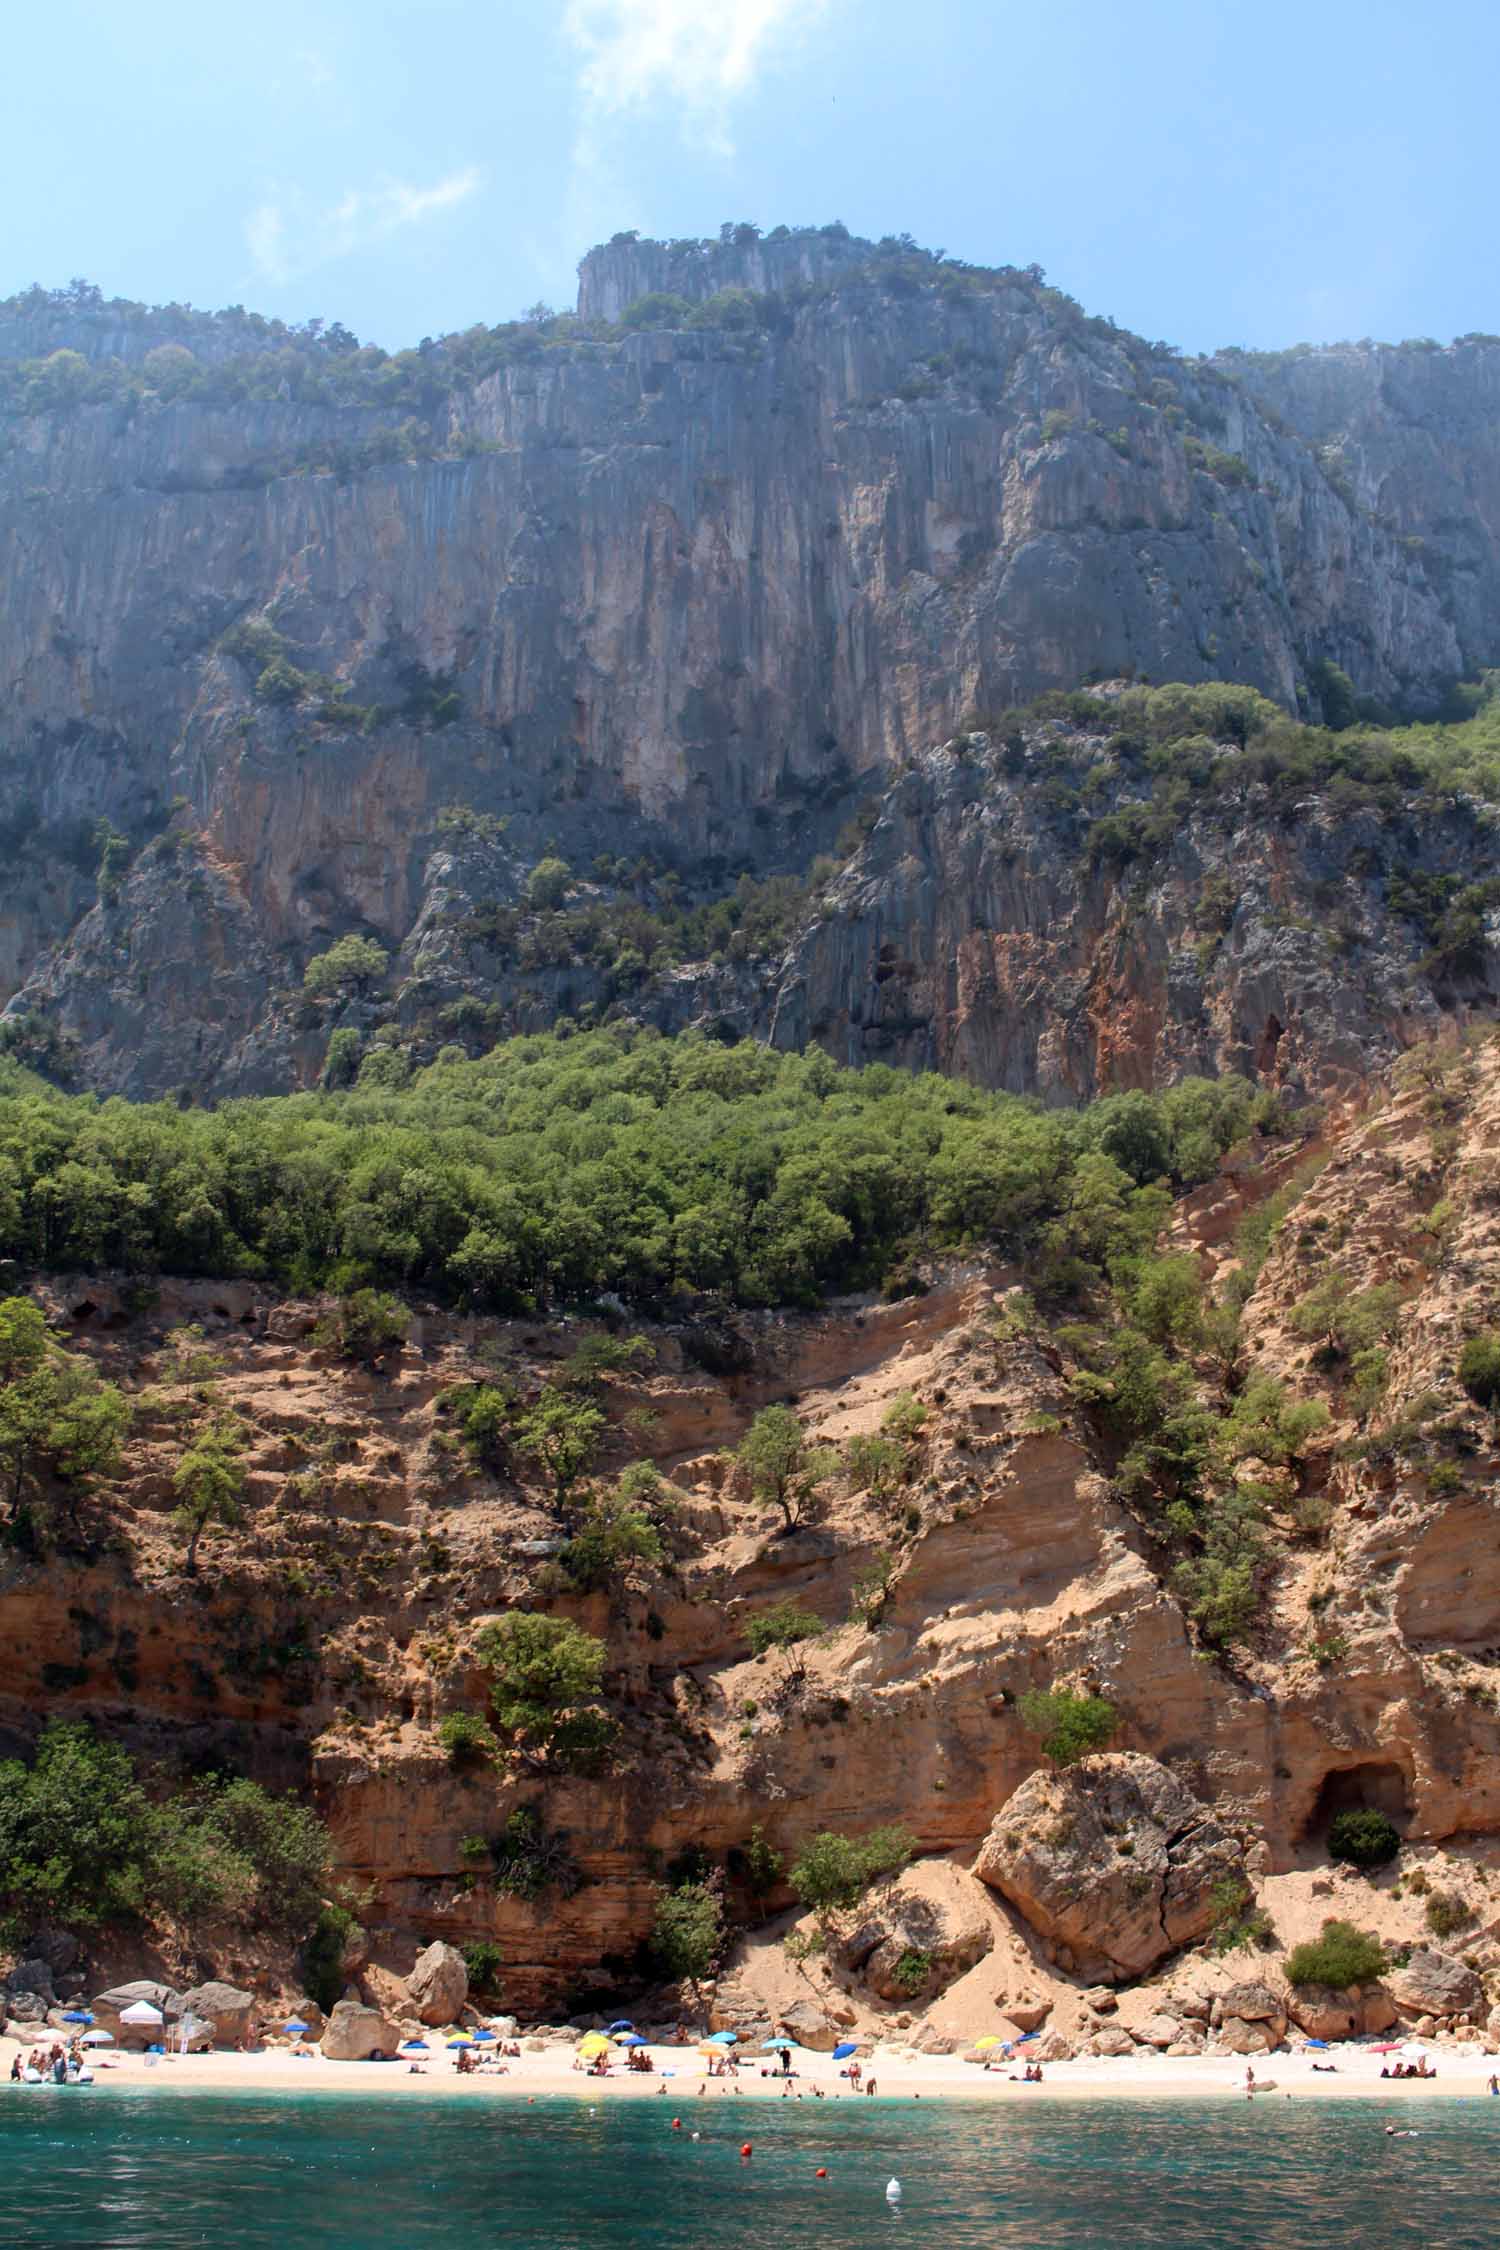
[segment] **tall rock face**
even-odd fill
[[[0,673],[9,688],[0,782],[16,880],[0,912],[0,1002],[47,1023],[95,1084],[205,1094],[282,1083],[308,1066],[293,1002],[307,956],[354,925],[401,949],[428,913],[442,808],[506,816],[521,858],[646,851],[700,883],[716,868],[804,864],[850,805],[959,720],[1090,674],[1246,681],[1291,708],[1328,661],[1377,700],[1419,705],[1495,656],[1489,487],[1458,503],[1500,371],[1500,345],[1405,354],[1342,418],[1304,361],[1286,378],[1178,358],[1082,313],[1032,271],[967,269],[823,229],[752,238],[711,245],[612,244],[584,261],[579,318],[516,332],[487,358],[457,338],[377,367],[342,332],[29,296],[0,317]],[[88,840],[104,821],[136,848],[172,821],[193,850],[89,910]],[[1426,401],[1419,416],[1389,405],[1404,383]]]

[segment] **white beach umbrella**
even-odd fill
[[[133,2003],[122,2012],[119,2019],[123,2025],[139,2027],[160,2026],[164,2022],[163,2012],[151,2003],[142,2000]]]
[[[81,2043],[84,2047],[96,2047],[114,2043],[113,2036],[107,2030],[100,2028],[90,2030],[84,2034]]]

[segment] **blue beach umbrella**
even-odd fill
[[[95,2019],[92,2013],[86,2010],[75,2010],[64,2011],[62,2018],[63,2022],[92,2025]]]
[[[286,2035],[299,2035],[307,2033],[311,2027],[306,2021],[296,2018],[287,2020],[282,2029]]]
[[[773,2038],[765,2043],[762,2052],[778,2052],[786,2048],[795,2053],[807,2052],[803,2045],[792,2036]]]
[[[447,2041],[446,2046],[450,2049],[468,2049],[474,2042],[466,2036],[457,2036]]]
[[[489,2029],[478,2029],[471,2036],[472,2044],[496,2043],[498,2035]]]
[[[713,2044],[730,2045],[738,2042],[738,2034],[731,2030],[723,2030],[709,2036],[705,2044]]]
[[[1329,2042],[1321,2039],[1310,2038],[1305,2041],[1305,2045],[1310,2048],[1325,2050],[1329,2048]]]
[[[414,2038],[403,2042],[402,2051],[408,2053],[426,2053],[430,2051],[427,2042],[419,2038]]]
[[[1024,2033],[1016,2042],[1017,2045],[1024,2044],[1037,2039],[1041,2036],[1039,2031],[1034,2030]]]
[[[648,2042],[639,2034],[632,2033],[619,2040],[618,2044],[627,2049],[633,2049],[646,2046]]]
[[[633,2022],[628,2019],[619,2019],[605,2027],[606,2035],[611,2035],[621,2032],[629,2032],[634,2030]]]
[[[844,2041],[837,2044],[832,2051],[832,2059],[838,2061],[856,2053],[857,2049],[857,2042],[849,2041]]]

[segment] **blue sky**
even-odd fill
[[[389,348],[545,301],[570,303],[580,251],[618,227],[665,235],[713,233],[722,219],[848,224],[856,233],[902,232],[975,261],[1039,263],[1089,309],[1188,348],[1500,330],[1492,161],[1500,11],[1483,0],[1216,0],[504,0],[216,0],[42,0],[7,23],[7,124],[0,150],[0,290],[85,275],[112,293],[339,319]]]

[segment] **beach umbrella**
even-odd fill
[[[603,2034],[597,2031],[587,2034],[578,2044],[577,2053],[586,2058],[591,2058],[609,2051],[610,2040]]]
[[[283,2027],[284,2035],[301,2035],[307,2033],[311,2027],[306,2021],[296,2018],[288,2020]]]
[[[764,2045],[761,2052],[776,2052],[787,2049],[795,2053],[808,2052],[798,2040],[790,2036],[771,2038]]]
[[[92,2024],[95,2020],[91,2012],[84,2010],[74,2010],[63,2011],[62,2020],[68,2023]]]
[[[708,2043],[716,2045],[730,2045],[738,2043],[738,2034],[732,2030],[722,2030],[709,2036]]]
[[[841,2060],[857,2052],[857,2042],[851,2041],[844,2041],[835,2045],[832,2051],[832,2059],[836,2061]]]
[[[419,2038],[411,2038],[402,2043],[402,2051],[409,2053],[426,2053],[430,2051],[427,2042]]]
[[[113,2036],[108,2031],[101,2028],[95,2028],[84,2034],[81,2044],[87,2047],[101,2046],[114,2043]]]
[[[974,2045],[977,2050],[985,2050],[1006,2044],[1001,2034],[986,2034],[975,2040]]]
[[[475,2031],[471,2036],[472,2044],[496,2043],[498,2034],[486,2028],[482,2028]]]
[[[122,2024],[136,2026],[159,2026],[164,2022],[163,2011],[146,2001],[139,2001],[132,2004],[121,2013],[120,2020]]]
[[[1383,2042],[1372,2046],[1369,2051],[1378,2054],[1391,2054],[1400,2052],[1399,2043]]]
[[[1327,2050],[1330,2043],[1324,2040],[1315,2038],[1308,2038],[1304,2043],[1307,2048],[1314,2049]]]
[[[605,2031],[607,2035],[611,2035],[622,2032],[629,2032],[634,2030],[633,2022],[628,2019],[617,2019],[616,2021],[606,2026]]]
[[[1038,2039],[1041,2035],[1037,2029],[1022,2034],[1016,2043],[1017,2045],[1026,2043]]]
[[[645,2047],[648,2043],[644,2037],[634,2032],[617,2038],[617,2044],[627,2049],[635,2049]]]
[[[467,2049],[474,2043],[470,2038],[464,2035],[459,2035],[449,2039],[446,2043],[448,2049]]]

